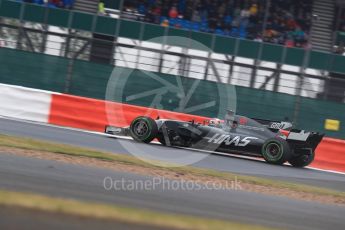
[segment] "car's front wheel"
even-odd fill
[[[281,165],[283,164],[291,158],[291,152],[289,146],[284,140],[276,139],[271,139],[267,141],[266,141],[262,148],[262,154],[264,158],[268,163],[272,164]]]
[[[293,167],[297,167],[300,168],[305,167],[312,163],[315,157],[315,152],[311,150],[309,154],[304,154],[296,157],[292,157],[289,161],[289,162]]]
[[[143,117],[138,117],[132,121],[131,125],[130,126],[130,133],[133,139],[140,142],[149,143],[154,139],[155,139],[158,133],[158,127],[155,121],[151,118],[142,116]]]

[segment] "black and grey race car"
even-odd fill
[[[288,162],[295,167],[304,167],[310,164],[314,159],[316,148],[321,141],[324,135],[313,132],[306,132],[302,130],[292,129],[292,124],[288,122],[278,122],[258,119],[254,119],[243,116],[235,115],[231,111],[226,114],[225,120],[215,119],[211,119],[201,124],[194,121],[189,122],[163,119],[154,119],[144,116],[138,117],[132,121],[129,127],[121,128],[120,127],[106,126],[105,133],[116,135],[120,135],[131,136],[134,140],[145,143],[149,143],[156,138],[162,145],[176,147],[185,147],[217,152],[246,155],[258,157],[263,157],[268,163],[280,165]],[[289,130],[287,137],[280,132],[282,130]]]

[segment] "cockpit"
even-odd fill
[[[235,119],[235,114],[232,110],[228,110],[223,120],[216,118],[212,118],[214,119],[209,120],[209,126],[214,127],[225,129],[233,129],[238,127],[238,123]]]

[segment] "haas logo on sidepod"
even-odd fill
[[[229,135],[224,135],[216,134],[211,138],[209,139],[208,143],[220,144],[224,143],[225,145],[229,145],[233,144],[235,146],[244,147],[248,145],[252,140],[256,140],[259,138],[251,137],[244,137],[242,140],[240,136],[236,136],[232,137]]]

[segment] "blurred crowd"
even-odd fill
[[[311,25],[311,12],[313,0],[271,0],[267,15],[266,16],[267,0],[124,0],[124,15],[131,19],[142,20],[151,23],[159,24],[166,26],[210,33],[215,33],[220,35],[251,39],[257,41],[261,41],[284,45],[291,47],[303,47],[307,45],[309,32]],[[50,7],[71,8],[75,0],[18,0],[20,1],[46,5]],[[345,19],[338,29],[345,32]],[[105,8],[103,3],[100,8]]]
[[[45,5],[49,7],[56,8],[71,8],[73,6],[74,0],[16,0],[22,2],[38,4],[43,5]]]
[[[126,14],[138,15],[137,19],[152,23],[159,24],[166,26],[210,33],[215,33],[220,35],[244,38],[260,41],[268,42],[290,46],[302,47],[306,45],[311,24],[311,18],[312,0],[271,0],[265,29],[264,30],[266,6],[266,0],[126,0],[124,3],[124,9]]]
[[[296,46],[298,47],[302,47],[307,45],[308,37],[310,31],[312,18],[312,0],[306,0],[302,1],[298,0],[273,0],[270,8],[268,21],[266,29],[263,36],[263,39],[268,42],[283,44],[290,47]]]

